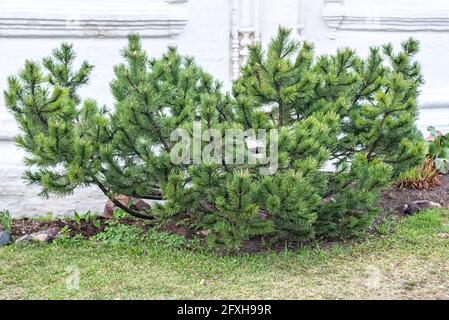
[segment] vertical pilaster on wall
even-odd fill
[[[322,13],[323,18],[327,23],[330,29],[330,33],[329,37],[332,41],[336,39],[336,33],[344,17],[343,8],[343,4],[344,0],[324,0],[324,7]]]
[[[249,54],[247,46],[254,42],[260,41],[261,38],[260,33],[260,22],[261,0],[232,0],[231,17],[232,21],[231,34],[232,66],[232,79],[235,80],[239,77],[240,72],[240,68],[246,61]]]
[[[231,35],[231,39],[232,61],[232,79],[235,80],[238,78],[240,66],[240,55],[239,32],[239,6],[240,0],[232,0],[232,11],[231,18],[232,22]]]
[[[254,15],[255,13],[254,22],[254,41],[257,42],[261,41],[261,27],[260,29],[261,21],[261,0],[256,0],[254,3]]]

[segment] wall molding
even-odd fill
[[[370,6],[369,4],[345,0],[324,0],[324,6],[322,12],[322,17],[326,22],[330,30],[329,38],[333,40],[336,39],[336,35],[338,30],[396,32],[405,31],[449,31],[449,2],[441,2],[432,10],[426,10],[428,5],[423,0],[421,3],[411,4],[407,7],[402,4],[391,1]]]
[[[232,68],[231,73],[232,79],[235,80],[239,77],[241,67],[246,61],[248,57],[248,47],[251,43],[260,41],[261,37],[260,25],[261,13],[261,0],[231,0],[231,64]]]
[[[190,0],[134,0],[129,2],[120,0],[60,0],[56,7],[54,1],[40,0],[38,4],[33,0],[2,0],[0,6],[0,37],[98,37],[107,38],[124,37],[133,32],[137,32],[143,37],[166,37],[171,38],[181,33],[188,21],[189,15],[188,10],[182,5]]]

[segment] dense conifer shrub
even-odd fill
[[[281,28],[266,50],[259,44],[251,45],[249,58],[230,94],[224,93],[219,82],[195,63],[193,58],[180,56],[173,47],[159,59],[151,59],[143,49],[138,35],[130,35],[128,46],[121,52],[125,62],[114,68],[115,76],[110,85],[116,104],[109,110],[99,107],[95,101],[79,97],[77,90],[87,83],[93,67],[86,62],[76,71],[73,66],[75,55],[72,45],[64,44],[41,63],[28,61],[18,75],[8,79],[8,88],[5,92],[6,105],[14,115],[21,130],[15,142],[27,152],[25,180],[42,187],[42,194],[66,195],[81,187],[96,185],[123,210],[139,218],[164,219],[179,216],[189,216],[188,221],[205,230],[210,244],[237,250],[245,239],[265,235],[299,240],[353,236],[368,226],[377,212],[379,191],[403,172],[423,162],[423,139],[415,125],[417,114],[417,98],[422,80],[419,64],[412,59],[418,50],[418,43],[411,39],[404,42],[401,51],[394,52],[392,45],[371,48],[367,58],[359,57],[352,49],[340,49],[335,54],[316,56],[312,43],[292,41],[289,30]],[[276,160],[276,170],[266,161],[248,162],[252,156],[249,137],[244,140],[244,162],[224,161],[226,157],[236,161],[238,154],[221,152],[222,158],[199,162],[173,161],[173,154],[179,154],[181,145],[172,135],[180,128],[189,134],[183,145],[198,143],[203,151],[218,137],[195,140],[195,129],[216,129],[223,142],[227,133],[239,134],[239,130],[262,129],[276,134],[267,134],[266,139],[270,146],[277,145]],[[165,200],[153,204],[151,208],[140,209],[130,202],[127,206],[114,198],[120,194],[150,200]],[[198,157],[198,150],[188,149],[190,157]]]

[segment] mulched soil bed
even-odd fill
[[[12,229],[12,233],[15,238],[28,234],[34,233],[56,227],[61,228],[67,227],[73,237],[76,233],[86,238],[92,237],[101,232],[105,229],[106,225],[105,223],[106,219],[102,218],[98,218],[102,225],[99,228],[95,227],[92,223],[88,222],[82,221],[78,224],[74,221],[68,220],[63,220],[47,221],[36,219],[23,218],[21,219],[13,219]]]
[[[62,229],[66,227],[68,230],[71,236],[79,235],[87,239],[91,238],[104,231],[107,226],[108,219],[101,217],[96,218],[100,223],[100,225],[95,226],[93,222],[87,222],[82,220],[78,223],[73,220],[46,220],[25,218],[17,219],[13,219],[12,224],[12,233],[15,238],[21,237],[26,234],[30,234],[50,229],[56,227]],[[174,222],[160,227],[160,230],[181,235],[189,239],[193,238],[194,234],[186,227],[180,226],[176,226]],[[149,230],[153,229],[154,225],[149,221],[134,219],[119,219],[118,221],[123,224],[134,226],[142,229],[143,234],[147,234]]]
[[[381,208],[382,213],[376,220],[371,230],[375,232],[377,226],[387,217],[404,217],[403,206],[408,203],[419,200],[426,200],[438,203],[447,208],[449,207],[449,175],[441,177],[441,186],[428,190],[413,190],[393,188],[387,189],[382,193]],[[79,224],[72,220],[59,220],[51,221],[27,218],[13,219],[12,234],[17,238],[24,235],[46,230],[55,227],[62,228],[67,227],[71,236],[80,235],[87,239],[91,238],[103,231],[107,226],[108,219],[98,218],[101,224],[99,227],[94,226],[92,222],[81,221]],[[244,253],[257,253],[269,251],[274,251],[279,252],[285,250],[287,246],[287,242],[273,242],[272,239],[256,238],[246,242],[241,252]],[[198,236],[204,238],[204,234],[194,232],[187,227],[188,223],[181,225],[181,219],[188,220],[188,217],[183,217],[175,219],[164,225],[158,226],[158,230],[182,236],[188,239]],[[155,227],[151,222],[137,219],[120,219],[121,223],[138,227],[142,229],[144,234]],[[300,248],[307,244],[303,243],[289,242],[288,249]],[[355,240],[346,240],[345,244],[355,243]],[[335,242],[330,242],[323,245],[327,247]]]
[[[403,205],[418,200],[428,200],[439,204],[447,208],[449,205],[449,175],[440,176],[441,186],[439,186],[429,190],[413,190],[393,188],[383,191],[381,203],[382,211],[391,214],[402,214]]]

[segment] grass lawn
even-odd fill
[[[449,211],[436,210],[422,213],[398,222],[389,222],[382,226],[383,236],[373,236],[356,244],[348,245],[335,245],[329,248],[307,248],[300,251],[243,256],[222,257],[196,250],[182,250],[150,240],[135,246],[113,246],[89,241],[67,244],[62,243],[49,245],[13,246],[0,248],[0,299],[196,299],[407,299],[423,298],[436,299],[449,299],[449,237]],[[79,287],[76,280],[79,274]]]

